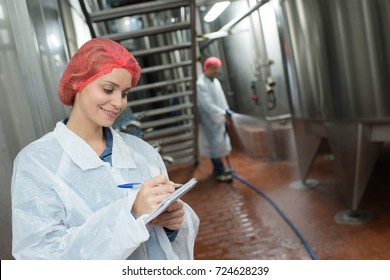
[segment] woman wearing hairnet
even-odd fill
[[[75,53],[64,72],[59,85],[59,97],[64,104],[72,107],[69,118],[57,123],[54,130],[26,147],[19,153],[15,160],[12,181],[12,194],[13,256],[17,259],[192,259],[194,243],[199,223],[198,217],[190,207],[182,201],[178,201],[170,206],[167,211],[146,225],[141,217],[148,214],[167,196],[174,191],[173,183],[168,178],[167,171],[159,154],[149,144],[134,136],[117,132],[110,128],[116,118],[127,105],[127,93],[137,84],[140,74],[140,68],[134,57],[121,45],[108,39],[98,38],[87,42]],[[119,188],[116,186],[130,182],[143,182],[140,190]]]
[[[209,57],[204,63],[203,69],[204,73],[200,75],[197,81],[197,105],[200,125],[199,128],[199,151],[201,155],[210,158],[213,165],[213,173],[217,181],[224,182],[232,182],[232,177],[230,173],[224,166],[221,157],[229,155],[231,148],[230,138],[226,130],[226,123],[231,121],[232,112],[229,108],[226,98],[221,85],[219,81],[216,77],[221,65],[221,60],[215,57]]]

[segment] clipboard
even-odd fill
[[[173,203],[180,198],[191,189],[194,187],[197,182],[196,178],[192,178],[186,183],[182,185],[179,189],[172,193],[169,197],[165,198],[155,210],[150,214],[144,217],[144,221],[146,225],[148,223],[152,220],[158,216],[162,213]]]

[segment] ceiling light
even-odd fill
[[[204,19],[204,21],[209,22],[211,22],[215,20],[230,4],[230,1],[225,1],[214,4],[213,6],[205,16]]]

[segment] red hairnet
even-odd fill
[[[93,38],[79,48],[69,62],[63,74],[59,83],[58,93],[59,97],[63,104],[70,106],[74,104],[75,95],[96,79],[111,72],[115,68],[124,68],[128,70],[132,76],[132,88],[137,84],[140,77],[140,73],[141,69],[133,55],[122,45],[112,40],[104,38]]]
[[[220,59],[216,57],[210,57],[205,60],[203,68],[205,72],[211,65],[217,65],[215,66],[221,67],[222,63]]]

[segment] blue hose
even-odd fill
[[[318,259],[307,242],[293,224],[274,202],[272,200],[269,196],[259,189],[257,188],[253,185],[236,174],[236,173],[232,168],[230,164],[229,158],[227,155],[226,159],[231,173],[234,178],[248,186],[253,190],[260,195],[269,202],[290,227],[301,241],[312,259],[312,260],[316,260]]]

